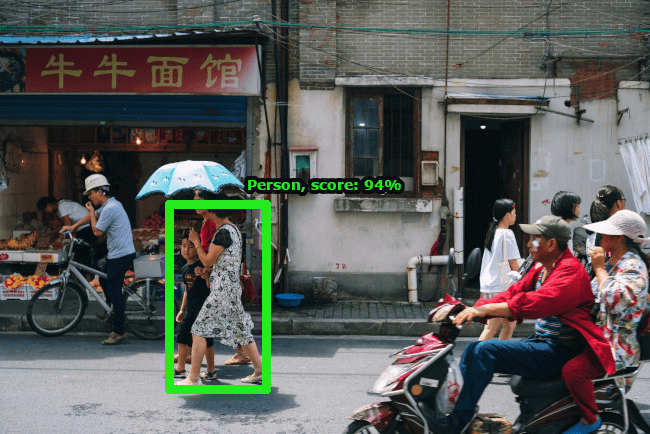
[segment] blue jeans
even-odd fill
[[[560,377],[565,363],[580,353],[585,348],[581,345],[576,348],[569,348],[556,340],[535,336],[531,336],[519,341],[513,341],[491,340],[471,343],[464,352],[460,363],[460,368],[464,380],[464,384],[453,412],[464,422],[469,420],[483,392],[490,382],[495,373],[518,375],[527,378],[544,380]]]
[[[125,274],[133,264],[135,258],[135,254],[130,254],[122,257],[111,259],[107,259],[106,267],[107,271],[107,277],[106,284],[102,285],[104,289],[107,302],[113,306],[113,329],[114,333],[125,334],[125,306],[122,294],[122,288],[124,283]]]

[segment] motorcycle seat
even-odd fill
[[[510,386],[513,393],[521,397],[536,396],[536,397],[543,396],[568,394],[568,391],[562,379],[558,378],[549,380],[541,380],[524,378],[517,375],[513,375],[510,382]]]

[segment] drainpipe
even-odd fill
[[[449,258],[447,255],[429,256],[423,256],[419,255],[411,258],[407,264],[408,288],[408,300],[410,303],[414,303],[418,302],[417,281],[417,274],[416,267],[420,265],[442,265],[447,264]]]
[[[456,264],[464,264],[464,256],[463,252],[464,246],[464,240],[463,236],[464,226],[464,197],[463,186],[458,188],[454,189],[454,209],[453,207],[454,215],[454,242],[455,260]]]

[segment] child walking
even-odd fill
[[[178,351],[175,370],[175,378],[186,378],[185,363],[191,353],[192,338],[191,329],[202,306],[211,291],[203,278],[195,274],[195,269],[204,267],[198,257],[196,248],[188,237],[188,233],[183,233],[181,245],[181,255],[187,262],[181,270],[186,287],[180,310],[175,320],[181,323],[179,329],[177,337]],[[201,374],[203,383],[216,380],[216,373],[214,359],[213,339],[208,338],[205,354],[207,370]]]

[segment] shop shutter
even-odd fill
[[[247,96],[167,95],[6,95],[0,96],[0,125],[62,125],[151,126],[214,126],[237,127],[246,126]]]

